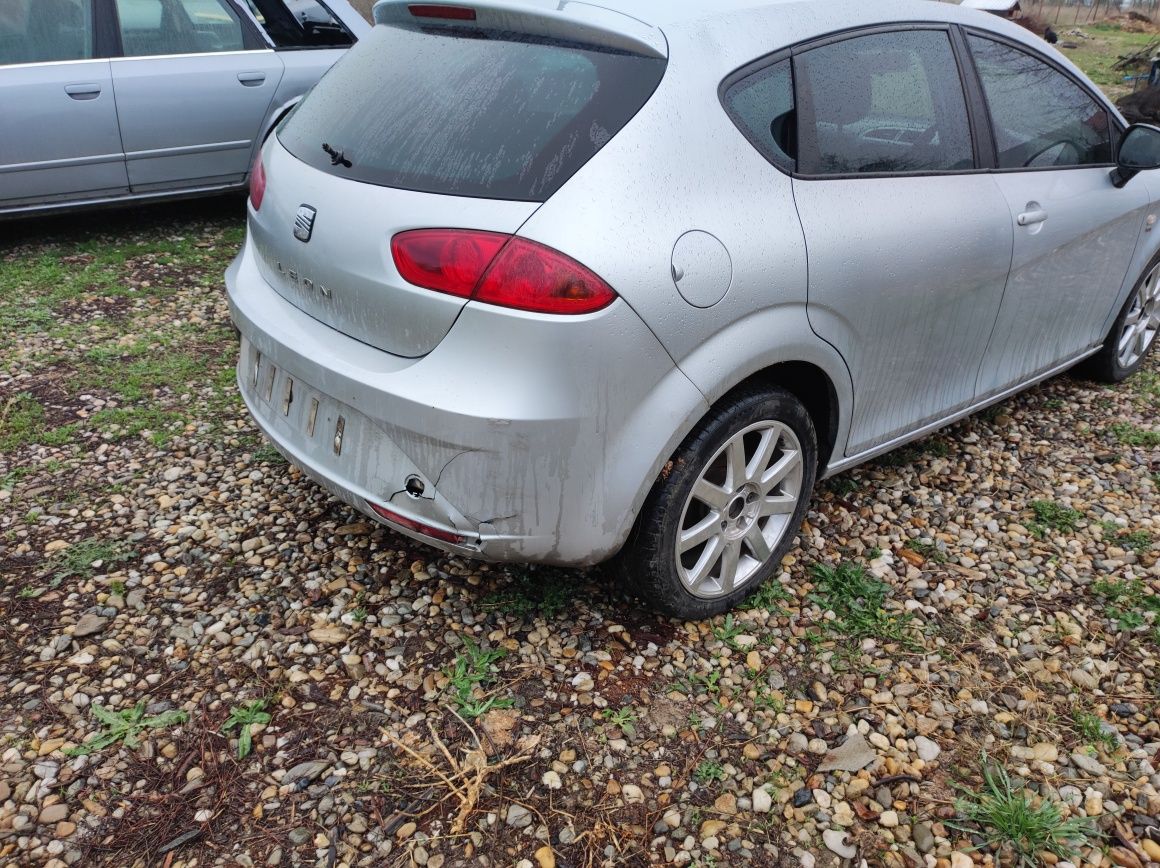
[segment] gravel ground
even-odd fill
[[[1063,376],[895,454],[823,484],[783,574],[744,611],[704,624],[656,619],[622,598],[600,573],[499,567],[448,557],[370,524],[324,494],[262,442],[231,385],[235,347],[219,276],[241,240],[240,202],[230,201],[16,226],[0,255],[0,863],[37,865],[557,865],[927,865],[1014,864],[1011,847],[993,847],[994,827],[968,820],[985,764],[1005,771],[1015,792],[1068,818],[1090,818],[1090,837],[1070,863],[1135,866],[1160,860],[1160,439],[1158,363],[1117,389]],[[1049,852],[1029,862],[1068,863]]]

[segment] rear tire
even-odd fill
[[[1160,332],[1160,254],[1151,260],[1133,289],[1111,328],[1100,351],[1083,365],[1082,372],[1096,380],[1112,383],[1121,382],[1139,369],[1157,342],[1157,336]]]
[[[680,446],[646,500],[629,540],[614,565],[623,586],[661,612],[684,619],[701,620],[730,610],[772,577],[792,544],[807,509],[816,474],[817,450],[814,426],[808,412],[793,395],[776,387],[735,392],[703,419]]]

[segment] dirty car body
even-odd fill
[[[416,6],[386,0],[375,7],[376,25],[266,144],[252,190],[247,243],[227,275],[231,312],[243,338],[238,378],[247,406],[266,434],[291,460],[346,503],[414,538],[472,557],[572,565],[596,564],[620,553],[658,607],[683,615],[711,614],[733,604],[773,572],[793,537],[814,480],[857,464],[1108,349],[1131,331],[1121,374],[1139,364],[1160,319],[1145,273],[1155,254],[1152,178],[1114,165],[1125,125],[1113,108],[1068,61],[1019,27],[952,5],[915,2],[623,2],[604,7],[509,0]],[[1028,121],[1027,92],[1047,108]]]
[[[0,102],[5,108],[0,130],[0,218],[209,194],[245,188],[254,156],[272,128],[358,37],[371,28],[344,0],[135,0],[5,0],[0,6]]]

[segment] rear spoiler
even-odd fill
[[[667,57],[667,43],[660,30],[622,13],[576,0],[483,0],[477,3],[466,0],[416,2],[416,0],[378,0],[373,9],[374,23],[408,29],[423,29],[465,27],[486,31],[515,33],[561,40],[663,59]]]

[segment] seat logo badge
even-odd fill
[[[299,207],[295,218],[293,232],[295,238],[305,243],[309,242],[311,238],[317,211],[312,207],[304,204]]]

